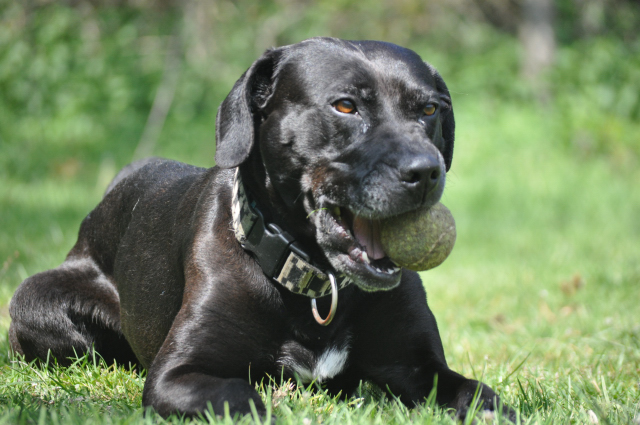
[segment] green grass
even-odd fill
[[[453,94],[457,128],[456,149],[443,200],[456,218],[459,240],[445,264],[422,275],[452,369],[492,385],[521,415],[522,424],[593,423],[594,414],[600,424],[640,424],[640,189],[640,78],[640,48],[603,37],[560,46],[557,64],[544,81],[554,95],[545,100],[517,75],[517,41],[473,24],[460,30],[458,44],[444,36],[441,47],[420,36],[399,38],[379,27],[384,10],[376,8],[367,25],[338,31],[330,26],[334,3],[319,2],[318,9],[278,35],[281,44],[320,33],[357,38],[384,38],[410,45],[441,70]],[[60,264],[75,241],[80,221],[95,205],[118,168],[130,161],[162,74],[164,37],[172,32],[176,21],[144,10],[106,8],[90,14],[52,3],[34,12],[31,20],[18,4],[0,1],[3,23],[0,27],[0,232],[0,424],[140,424],[189,422],[176,417],[164,420],[140,407],[144,376],[83,356],[71,368],[37,368],[10,355],[7,337],[9,300],[17,285],[28,276]],[[218,24],[210,29],[230,43],[213,47],[210,61],[193,60],[196,42],[186,34],[185,57],[174,101],[154,153],[206,167],[214,164],[214,111],[235,80],[257,54],[259,34],[242,20],[282,19],[282,6],[251,7],[220,1]],[[282,424],[363,424],[454,423],[449,414],[428,403],[410,411],[367,384],[351,399],[334,399],[321,392],[285,385],[261,386],[260,392]],[[231,423],[233,419],[208,415],[195,423]],[[97,39],[85,35],[93,22],[101,29]],[[251,423],[253,417],[236,419],[241,423]],[[366,5],[351,12],[365,13]]]

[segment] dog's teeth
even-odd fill
[[[362,252],[362,258],[365,263],[370,265],[371,264],[370,260],[366,251]]]
[[[402,269],[398,267],[394,267],[393,270],[394,273],[400,272],[401,270]]]
[[[377,268],[375,268],[377,272],[382,273],[382,270],[376,267]]]

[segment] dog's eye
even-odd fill
[[[338,111],[345,114],[351,114],[356,112],[356,108],[354,103],[352,101],[345,99],[341,99],[333,104],[333,107]]]
[[[437,105],[433,104],[428,104],[423,110],[424,114],[428,116],[430,116],[434,115],[437,109]]]

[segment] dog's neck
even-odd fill
[[[237,167],[234,176],[232,207],[233,226],[236,237],[244,249],[252,253],[260,265],[267,277],[272,278],[292,292],[314,298],[322,297],[331,293],[331,286],[329,276],[317,267],[313,265],[309,256],[298,244],[292,236],[273,223],[266,223],[264,217],[255,201],[250,200],[241,178],[240,168]],[[338,287],[342,289],[353,282],[350,278],[340,274],[337,278]]]

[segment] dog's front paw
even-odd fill
[[[243,379],[233,378],[225,379],[203,374],[177,375],[165,374],[162,379],[154,380],[152,375],[147,381],[143,394],[143,406],[149,406],[156,410],[161,416],[166,417],[172,414],[177,414],[192,417],[200,415],[210,408],[216,416],[224,416],[227,410],[231,416],[257,415],[262,418],[266,418],[267,410],[262,400],[252,385]]]
[[[253,387],[244,380],[235,378],[223,380],[221,384],[210,395],[212,408],[216,414],[222,414],[225,410],[225,404],[227,404],[231,417],[235,414],[245,415],[250,414],[256,413],[262,418],[266,418],[267,410],[261,399]]]
[[[468,415],[478,413],[486,420],[495,417],[496,412],[500,411],[503,418],[515,423],[516,421],[516,412],[508,406],[503,405],[498,395],[489,386],[474,380],[469,380],[460,386],[454,399],[449,403],[448,407],[455,409],[456,417],[463,421]]]

